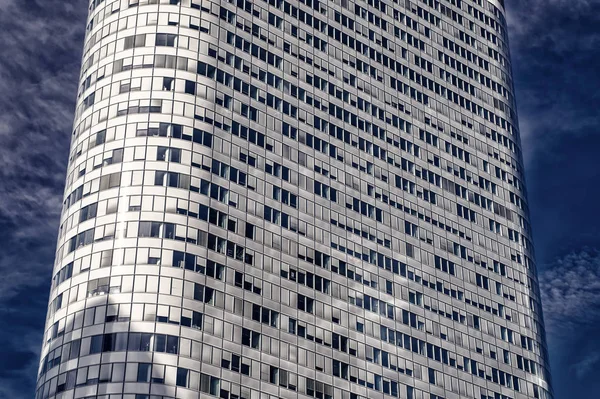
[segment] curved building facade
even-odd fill
[[[498,0],[92,0],[90,4],[62,216],[35,398],[154,399],[396,398],[409,399],[550,399],[552,394],[530,227],[503,4]]]

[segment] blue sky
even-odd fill
[[[600,100],[600,0],[506,0],[511,31],[511,45],[531,211],[547,328],[556,398],[595,397],[600,390],[600,285],[600,214],[596,209],[600,191],[600,135],[598,131]],[[0,232],[0,398],[21,399],[32,397],[46,307],[65,173],[86,14],[86,0],[0,0],[0,29],[3,41],[0,50]]]

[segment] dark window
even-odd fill
[[[258,349],[260,341],[260,333],[244,328],[242,330],[242,344],[253,348]]]
[[[254,239],[255,227],[253,224],[246,222],[245,236],[250,239]]]
[[[90,349],[90,354],[94,354],[101,353],[102,349],[103,336],[101,335],[91,336]]]
[[[202,329],[203,314],[198,312],[193,311],[192,322],[192,327],[198,329]]]
[[[156,46],[165,46],[174,47],[175,43],[175,38],[176,40],[177,35],[173,34],[168,34],[160,33],[156,35]]]
[[[139,363],[138,366],[137,382],[150,382],[151,374],[151,364],[149,363]]]
[[[187,383],[188,375],[189,370],[184,368],[177,368],[177,373],[176,382],[176,386],[187,387]]]
[[[195,95],[196,93],[196,82],[188,80],[186,80],[185,85],[185,93]]]
[[[154,338],[154,350],[157,352],[165,352],[166,350],[166,335],[160,334],[156,334]]]

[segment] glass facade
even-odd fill
[[[92,0],[90,4],[66,187],[36,394],[36,398],[159,399],[181,398],[268,399],[284,398],[355,399],[392,397],[406,399],[551,399],[547,352],[531,238],[504,11],[502,0]]]

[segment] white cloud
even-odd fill
[[[3,249],[0,253],[0,300],[9,298],[25,287],[35,286],[48,279],[51,267],[57,230],[72,122],[86,11],[86,2],[81,0],[72,2],[54,0],[21,2],[16,0],[0,0],[0,24],[3,28],[3,45],[0,51],[0,99],[0,141],[0,226],[3,230],[0,243]]]
[[[587,355],[582,359],[578,362],[572,365],[571,368],[574,372],[577,379],[581,380],[585,378],[590,372],[594,370],[596,365],[600,362],[600,352],[592,352]]]
[[[532,40],[538,40],[541,38],[528,36],[528,33],[541,27],[548,26],[547,19],[549,14],[555,14],[558,12],[570,15],[574,17],[587,13],[593,5],[600,4],[599,0],[506,0],[506,13],[510,36],[515,39]]]
[[[0,0],[0,25],[2,29],[2,44],[0,51],[0,166],[0,293],[0,317],[4,320],[10,319],[11,323],[0,330],[0,398],[23,399],[33,397],[50,276],[52,268],[71,132],[87,4],[86,0],[65,1],[61,0]]]
[[[596,71],[586,66],[597,63],[596,50],[600,44],[600,32],[594,28],[600,21],[600,0],[509,0],[506,7],[511,49],[516,82],[516,91],[518,103],[521,135],[526,165],[534,165],[538,156],[551,156],[549,149],[562,137],[567,135],[584,134],[594,131],[600,122],[600,116],[588,106],[594,95],[589,89],[588,82],[595,81]]]
[[[551,335],[561,336],[570,334],[578,328],[597,324],[600,320],[600,252],[595,250],[584,250],[577,253],[572,253],[557,260],[539,275],[539,281],[547,332]]]

